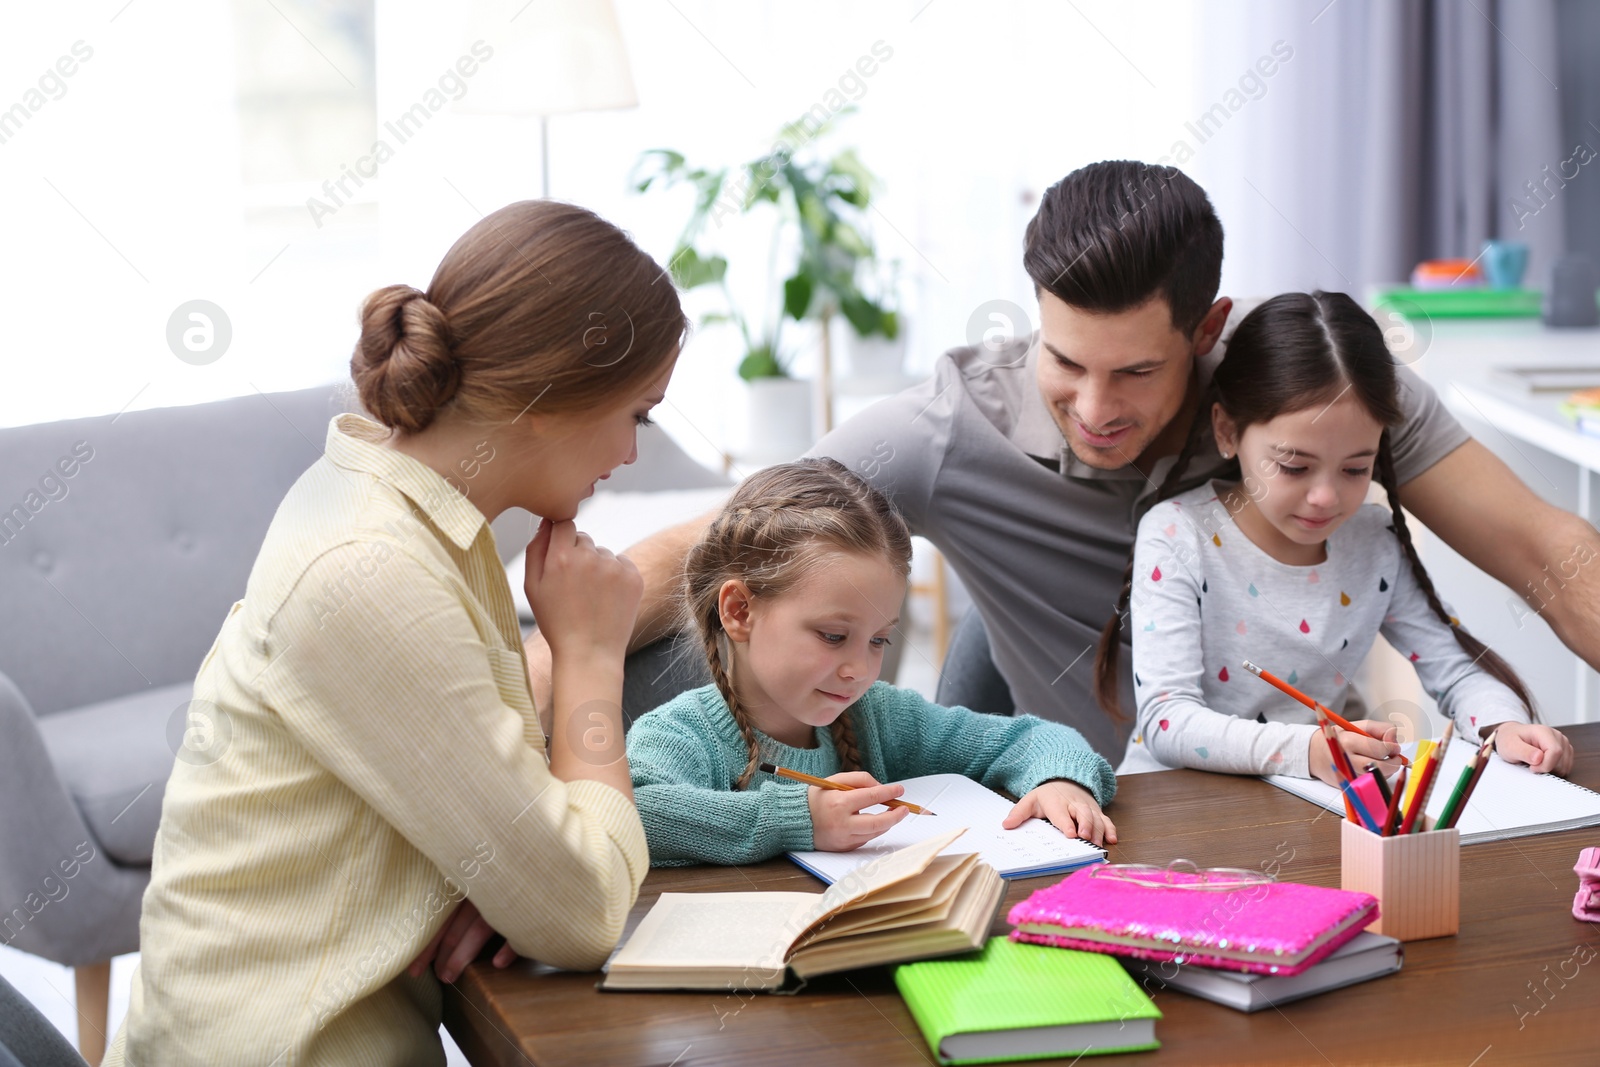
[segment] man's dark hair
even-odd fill
[[[1087,165],[1066,176],[1047,191],[1025,233],[1024,266],[1038,290],[1046,290],[1076,309],[1114,314],[1137,306],[1156,294],[1166,300],[1174,328],[1188,336],[1200,323],[1218,293],[1223,249],[1223,227],[1203,189],[1178,169],[1132,161],[1105,161]]]

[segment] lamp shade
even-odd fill
[[[472,91],[453,105],[462,113],[509,115],[548,115],[635,107],[638,101],[612,0],[538,0],[509,3],[475,0],[471,22],[495,52],[493,62],[484,64],[472,83]]]

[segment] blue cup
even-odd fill
[[[1527,268],[1529,253],[1529,246],[1523,242],[1491,240],[1484,243],[1480,261],[1490,287],[1497,289],[1511,289],[1520,287]]]

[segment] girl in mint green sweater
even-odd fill
[[[913,691],[876,682],[905,593],[911,558],[910,533],[882,493],[832,459],[811,459],[770,467],[746,479],[686,559],[686,605],[702,641],[715,684],[687,692],[635,722],[626,743],[635,795],[654,865],[757,862],[791,850],[849,851],[875,838],[909,814],[904,808],[862,813],[902,794],[897,778],[958,772],[1021,798],[1002,824],[1009,829],[1032,817],[1044,817],[1067,833],[1100,843],[1116,842],[1115,827],[1101,810],[1116,792],[1113,771],[1075,729],[1027,715],[1004,718],[933,704]],[[859,787],[849,791],[827,790],[760,772],[764,762]]]

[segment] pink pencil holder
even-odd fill
[[[1347,820],[1341,824],[1341,889],[1370,893],[1379,900],[1379,918],[1366,929],[1406,941],[1455,935],[1459,928],[1460,866],[1460,834],[1457,828],[1383,837]]]

